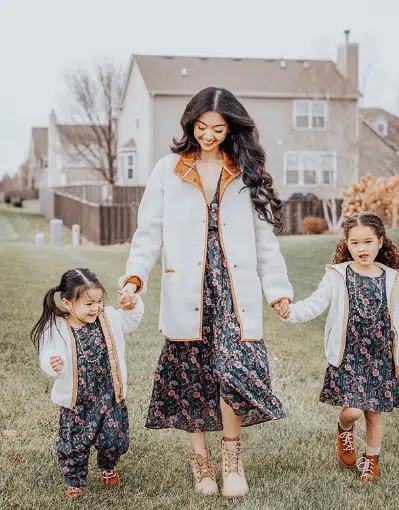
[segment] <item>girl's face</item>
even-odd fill
[[[363,266],[367,266],[374,262],[383,243],[383,238],[378,238],[374,231],[371,227],[359,225],[350,229],[348,236],[347,243],[349,251],[354,261],[358,264]]]
[[[82,325],[88,323],[94,323],[104,306],[104,301],[103,290],[98,288],[91,288],[82,293],[79,299],[71,301],[64,299],[62,301],[65,307],[70,314],[71,320],[72,318],[77,325]]]
[[[204,151],[210,152],[218,148],[218,147],[225,139],[228,132],[228,126],[226,122],[220,114],[216,112],[206,112],[197,119],[194,125],[194,136],[200,145],[201,149]]]

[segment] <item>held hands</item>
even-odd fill
[[[135,293],[137,286],[131,283],[127,283],[122,290],[118,291],[118,302],[123,310],[131,310],[135,308],[137,301],[137,296]]]
[[[55,372],[59,372],[63,369],[64,365],[64,363],[61,357],[57,355],[50,357],[50,363],[52,368]]]
[[[279,316],[280,317],[284,319],[288,318],[290,314],[290,302],[288,299],[284,298],[274,304],[273,307],[275,311]]]

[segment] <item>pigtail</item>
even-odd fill
[[[383,244],[375,260],[384,264],[387,266],[399,271],[399,250],[394,243],[389,237],[384,237]]]
[[[69,314],[65,311],[61,310],[56,304],[54,297],[55,293],[59,291],[59,287],[54,287],[46,293],[43,302],[43,310],[41,316],[33,328],[30,334],[30,337],[37,350],[39,350],[41,340],[44,332],[49,326],[50,330],[55,323],[57,317],[64,317]]]
[[[336,249],[336,252],[334,257],[333,264],[337,264],[353,260],[348,248],[346,239],[344,238],[338,242]]]

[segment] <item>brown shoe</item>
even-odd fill
[[[217,465],[210,462],[210,458],[211,454],[209,449],[205,449],[202,454],[191,449],[188,453],[188,457],[190,458],[195,482],[195,492],[206,495],[211,495],[218,494],[219,490],[216,480],[216,474],[218,469]]]
[[[360,481],[365,482],[369,482],[375,480],[379,475],[379,455],[366,455],[363,457],[359,458],[358,463],[357,461],[357,466],[360,472]]]
[[[242,450],[241,444],[239,441],[229,442],[229,448],[227,448],[227,444],[222,438],[222,459],[223,481],[223,485],[222,496],[229,498],[243,497],[249,492],[249,488],[245,476],[241,454]]]
[[[85,488],[83,487],[74,487],[68,486],[66,490],[66,497],[71,500],[79,498],[83,493],[85,490]]]
[[[354,426],[349,430],[343,430],[338,423],[337,438],[337,456],[339,461],[344,465],[352,468],[356,467],[356,462],[357,462],[355,446],[354,437],[353,430],[354,432]]]
[[[113,488],[118,486],[120,483],[120,479],[118,471],[116,469],[113,469],[109,470],[101,470],[102,478],[102,486],[105,487],[109,487]]]

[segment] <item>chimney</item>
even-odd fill
[[[346,78],[350,81],[358,88],[359,47],[357,43],[350,42],[349,38],[350,34],[350,30],[345,30],[344,33],[345,37],[345,41],[338,46],[337,59],[336,65],[339,72]]]

